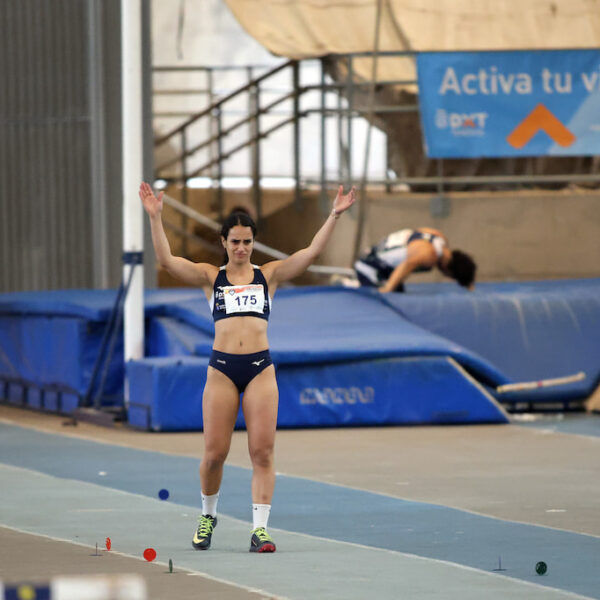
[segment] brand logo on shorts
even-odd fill
[[[260,364],[265,360],[264,358],[259,361],[253,361],[252,364],[256,366],[260,366]]]
[[[216,359],[216,362],[223,364],[227,364],[226,361],[220,359]]]

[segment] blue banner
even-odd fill
[[[554,51],[466,52],[420,53],[417,59],[420,107],[426,154],[432,158],[462,158],[557,155],[600,155],[600,50],[562,50]]]

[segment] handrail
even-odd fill
[[[159,146],[175,135],[180,133],[190,125],[199,119],[211,113],[225,103],[236,96],[253,87],[275,74],[294,63],[294,60],[289,60],[255,79],[251,82],[237,89],[214,103],[208,108],[193,115],[186,121],[168,133],[158,138],[154,142],[154,146]]]
[[[245,71],[249,68],[247,66],[235,65],[208,66],[198,65],[197,66],[191,65],[161,65],[161,66],[152,66],[153,71],[160,72],[172,72],[179,71],[183,72],[196,71],[237,71],[235,70]],[[271,68],[273,65],[262,64],[256,64],[252,65],[252,69],[264,69]]]
[[[376,179],[372,178],[369,180],[370,184],[375,185],[397,186],[401,185],[428,186],[434,186],[442,184],[448,187],[455,185],[468,185],[473,183],[476,176],[476,183],[489,185],[504,184],[523,184],[532,183],[546,184],[567,182],[580,183],[600,183],[600,174],[557,174],[555,175],[512,175],[448,176],[433,175],[425,177],[398,177],[393,179],[387,178]],[[317,184],[321,181],[316,178],[305,178],[305,182],[311,184]],[[326,183],[336,184],[338,180],[325,180]]]
[[[239,127],[249,123],[254,118],[266,113],[275,106],[294,97],[295,92],[291,92],[277,99],[268,105],[255,112],[250,113],[248,117],[236,122],[229,127],[220,131],[220,136],[216,134],[206,140],[189,149],[184,153],[179,154],[178,156],[156,167],[157,172],[168,167],[192,155],[201,149],[216,141],[221,137],[229,134]]]
[[[221,225],[217,222],[203,215],[197,211],[185,205],[165,193],[163,196],[163,202],[178,211],[195,221],[217,232],[221,232]],[[340,267],[315,265],[310,265],[307,270],[311,272],[323,274],[335,274],[351,276],[355,274],[353,269]],[[289,255],[261,243],[255,241],[254,248],[272,258],[279,260],[286,259]]]
[[[228,158],[233,154],[259,140],[266,137],[286,125],[294,121],[296,117],[290,117],[290,118],[279,123],[234,147],[230,150],[222,153],[216,158],[187,174],[187,178],[195,177],[208,168]],[[305,116],[305,113],[300,113],[300,116]]]

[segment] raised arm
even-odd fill
[[[287,258],[282,260],[270,262],[263,266],[263,270],[270,281],[276,284],[295,278],[304,272],[314,261],[325,248],[333,232],[336,222],[340,215],[348,209],[356,201],[356,191],[354,185],[348,194],[343,195],[343,186],[340,185],[336,196],[333,202],[332,210],[326,221],[314,236],[309,246],[296,252]]]
[[[139,195],[145,210],[150,219],[152,238],[154,248],[158,262],[165,269],[174,277],[181,281],[190,285],[205,286],[211,282],[211,274],[216,274],[217,268],[207,263],[195,263],[184,258],[172,255],[169,243],[165,233],[162,221],[163,198],[164,192],[161,191],[157,198],[148,183],[142,182],[139,189]]]
[[[408,276],[419,267],[428,267],[432,266],[435,259],[435,253],[431,247],[427,244],[422,244],[415,242],[409,246],[406,260],[399,264],[394,270],[384,285],[379,288],[380,292],[386,293],[395,291],[398,286],[405,281]]]
[[[384,285],[378,288],[380,292],[386,293],[395,291],[398,286],[405,281],[405,280],[414,270],[420,266],[417,261],[408,259],[396,267]]]

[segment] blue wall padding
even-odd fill
[[[578,397],[589,395],[600,381],[600,279],[569,281],[479,284],[473,293],[465,292],[453,284],[407,286],[407,294],[387,294],[383,299],[410,321],[467,349],[476,353],[495,366],[513,382],[530,381],[568,376],[583,370],[587,376],[585,380],[559,388],[544,388],[533,392],[531,398],[547,395],[553,398],[565,396]],[[522,393],[501,395],[503,399],[522,398]]]
[[[31,315],[0,316],[0,374],[21,378],[25,381],[40,385],[59,384],[68,386],[83,395],[87,390],[92,373],[95,359],[99,351],[103,330],[103,324],[95,321],[87,321],[78,317],[49,317],[40,313]],[[122,393],[123,373],[123,338],[119,337],[115,346],[114,356],[109,368],[104,394],[111,395]],[[57,405],[50,394],[45,400],[45,405],[48,410]],[[70,406],[71,402],[65,404]]]
[[[19,376],[37,383],[54,383],[61,382],[78,390],[82,390],[83,376],[81,368],[82,338],[86,331],[86,322],[78,318],[31,316],[27,318],[16,318],[0,317],[0,372],[12,376]]]
[[[365,361],[305,366],[276,366],[280,400],[279,404],[278,428],[437,423],[505,423],[509,420],[493,399],[446,358],[393,358]],[[129,423],[134,426],[164,431],[202,430],[202,397],[208,362],[207,358],[171,357],[131,361],[127,367],[130,389]],[[236,429],[244,426],[243,416],[238,415]]]
[[[79,399],[77,395],[65,392],[61,393],[55,390],[47,390],[45,391],[40,388],[16,382],[11,382],[6,384],[6,399],[10,404],[14,404],[19,406],[56,412],[69,413],[78,407]]]

